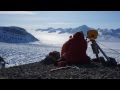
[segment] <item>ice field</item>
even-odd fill
[[[2,56],[5,60],[5,61],[9,63],[10,64],[6,64],[6,67],[9,67],[19,65],[31,63],[40,61],[42,59],[51,51],[57,50],[58,52],[60,49],[61,48],[51,46],[43,45],[27,44],[14,44],[0,43],[0,56]]]
[[[1,43],[0,41],[0,56],[2,56],[5,60],[5,61],[9,63],[10,64],[6,64],[6,67],[16,66],[19,65],[31,63],[41,61],[47,54],[48,56],[48,53],[55,50],[55,51],[59,51],[60,53],[61,47],[61,46],[46,45],[38,44],[17,44]],[[113,57],[118,61],[116,62],[120,63],[120,43],[118,42],[99,42],[98,44],[109,57]],[[87,54],[92,58],[96,57],[95,56],[92,51],[90,44],[89,42],[88,47]],[[99,56],[103,56],[100,52]],[[111,48],[115,50],[108,49]]]

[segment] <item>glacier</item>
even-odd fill
[[[56,51],[60,51],[60,48],[55,46],[54,47],[52,46],[41,44],[42,45],[32,44],[23,44],[25,43],[18,44],[4,43],[0,42],[0,56],[3,57],[6,62],[10,64],[6,64],[6,67],[10,67],[15,66],[26,64],[40,61],[50,52],[56,50]]]
[[[4,58],[7,63],[8,63],[10,64],[6,64],[6,68],[20,65],[32,63],[41,61],[43,59],[47,56],[49,52],[54,51],[59,51],[60,53],[61,49],[61,46],[48,45],[42,44],[24,44],[26,43],[16,44],[6,43],[0,42],[0,56]],[[100,47],[103,49],[108,56],[113,57],[117,60],[118,63],[120,63],[120,53],[119,55],[120,51],[120,45],[119,41],[118,43],[115,43],[109,42],[109,44],[105,42],[99,42]],[[90,58],[95,58],[95,56],[92,51],[90,44],[91,43],[89,43],[87,51],[88,56],[92,57]],[[113,49],[118,51],[119,53],[116,52],[111,50],[108,48],[102,46],[101,44],[102,44],[113,47],[114,45],[114,48]],[[99,56],[103,56],[100,52]]]

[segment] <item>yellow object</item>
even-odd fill
[[[87,38],[91,40],[95,40],[96,39],[98,35],[98,31],[96,30],[89,30],[87,33]]]

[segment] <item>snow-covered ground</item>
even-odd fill
[[[19,65],[31,63],[40,61],[47,55],[48,55],[49,52],[56,50],[56,51],[60,51],[61,49],[62,48],[57,46],[53,46],[38,44],[15,44],[1,43],[0,41],[0,56],[4,57],[5,61],[9,63],[9,64],[5,66],[8,67]],[[120,53],[120,44],[119,42],[114,43],[110,42],[100,42],[97,44],[99,44],[101,48],[105,51],[108,56],[116,58],[117,62],[120,63],[120,54],[119,55],[118,52],[119,52]],[[90,42],[88,48],[87,53],[91,58],[95,57],[95,56],[92,51],[90,46]],[[108,47],[113,48],[115,50],[117,50],[115,51],[111,50]],[[102,54],[99,55],[102,56]],[[104,44],[105,46],[103,46]],[[105,47],[106,45],[107,47]],[[116,51],[117,51],[118,51],[117,53]]]
[[[5,61],[9,63],[10,64],[6,65],[6,67],[10,67],[12,66],[26,64],[40,61],[42,59],[51,51],[58,50],[56,51],[60,51],[60,48],[59,47],[55,47],[46,45],[42,45],[30,44],[12,44],[4,43],[0,43],[0,56],[4,57]]]

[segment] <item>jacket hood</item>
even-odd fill
[[[84,35],[83,32],[78,32],[74,34],[73,37],[73,38],[77,38],[84,39]]]

